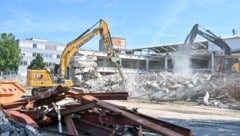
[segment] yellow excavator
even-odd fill
[[[70,60],[73,56],[78,50],[80,48],[94,37],[99,34],[102,42],[103,42],[107,55],[111,61],[117,68],[123,80],[125,81],[125,75],[123,72],[121,64],[121,60],[118,56],[114,48],[113,47],[111,36],[108,27],[107,23],[103,20],[101,18],[98,22],[84,32],[78,37],[72,41],[67,44],[61,56],[59,67],[57,64],[53,73],[45,69],[36,70],[30,69],[27,72],[27,84],[28,86],[33,88],[32,91],[32,95],[37,94],[37,92],[44,90],[46,90],[46,88],[52,87],[60,85],[64,86],[71,87],[73,86],[73,82],[69,76],[66,76],[68,72],[68,67]],[[99,24],[98,28],[96,25]]]

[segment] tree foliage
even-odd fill
[[[37,54],[35,58],[35,59],[32,60],[30,66],[29,64],[28,69],[42,69],[46,66],[45,65],[43,58],[40,54]]]
[[[2,33],[0,37],[0,71],[6,72],[15,71],[17,70],[20,63],[20,49],[15,39],[15,37],[12,33],[6,34],[8,33]]]

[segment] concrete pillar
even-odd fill
[[[212,52],[211,57],[211,72],[212,74],[215,73],[214,66],[214,58],[215,54],[216,53]]]
[[[146,71],[149,71],[149,59],[147,57],[146,62]]]
[[[165,71],[169,70],[168,69],[168,56],[165,56],[164,60],[165,59],[164,67],[165,65]]]
[[[136,64],[134,68],[139,69],[140,67],[140,60],[136,60]]]
[[[109,67],[111,62],[109,62],[111,61],[107,59],[103,59],[103,66],[105,67]]]
[[[103,66],[106,66],[106,59],[103,59]]]

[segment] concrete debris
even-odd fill
[[[239,76],[226,76],[223,78],[211,78],[216,75],[198,73],[191,75],[187,75],[175,74],[164,72],[152,74],[143,75],[139,75],[134,78],[133,84],[129,83],[130,88],[129,92],[134,92],[130,94],[134,97],[142,96],[144,94],[148,94],[144,97],[153,100],[187,100],[198,101],[199,98],[203,98],[205,95],[208,96],[209,101],[207,103],[207,99],[205,99],[205,103],[212,104],[211,100],[221,100],[223,103],[223,100],[227,101],[231,100],[240,101],[239,96],[237,97],[236,95],[239,89],[236,86],[240,83]],[[233,92],[230,90],[236,90]],[[208,95],[205,93],[208,92]]]
[[[84,91],[89,92],[113,92],[127,90],[131,98],[136,98],[154,100],[161,101],[184,100],[189,100],[197,102],[200,101],[206,105],[211,105],[216,106],[220,104],[214,104],[213,100],[221,100],[221,103],[224,103],[223,98],[226,100],[236,100],[236,99],[240,100],[239,98],[232,98],[237,96],[230,92],[229,89],[235,87],[236,88],[234,84],[238,83],[239,85],[240,80],[239,76],[226,76],[219,78],[215,78],[215,75],[209,74],[200,73],[190,74],[175,74],[167,72],[162,72],[158,73],[134,74],[128,75],[128,81],[124,85],[119,74],[103,76],[99,78],[91,79],[86,80],[82,87]],[[203,97],[207,95],[205,94],[208,93],[208,101],[206,96],[203,101]]]
[[[72,65],[77,68],[84,68],[93,67],[97,67],[97,63],[95,62],[85,62],[73,61],[73,64]]]
[[[125,90],[125,87],[121,78],[120,75],[116,74],[114,75],[105,75],[95,79],[90,79],[84,82],[84,86],[82,86],[85,93],[86,92],[117,92]]]
[[[131,95],[132,93],[132,97],[137,97],[142,96],[146,93],[145,98],[147,98],[153,100],[182,100],[188,98],[187,96],[193,88],[205,82],[209,79],[209,75],[207,74],[201,74],[199,73],[191,75],[174,74],[166,72],[162,72],[160,73],[137,75],[128,82],[128,88]]]
[[[0,109],[0,135],[3,136],[41,136],[39,135],[43,136],[47,136],[48,135],[40,134],[36,129],[35,130],[32,126],[19,123],[16,122],[8,119],[3,113]]]
[[[208,105],[209,103],[209,97],[210,97],[208,92],[208,90],[203,98],[203,104]]]
[[[74,74],[73,81],[75,86],[80,86],[78,87],[85,86],[85,84],[84,82],[90,79],[94,79],[100,76],[100,75],[97,71],[97,62],[96,64],[97,57],[93,55],[85,55],[78,53],[78,54],[74,56],[71,60],[70,64],[73,68],[74,66],[74,71],[73,76]]]

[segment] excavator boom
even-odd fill
[[[186,38],[184,43],[186,44],[189,43],[187,44],[192,44],[197,36],[198,35],[202,36],[204,38],[213,43],[219,47],[224,51],[225,55],[231,55],[231,49],[229,45],[223,40],[215,35],[214,33],[209,30],[204,30],[207,32],[202,31],[199,29],[199,25],[197,24],[195,24],[188,35],[187,38]]]
[[[77,52],[79,48],[83,46],[83,45],[94,37],[94,36],[99,34],[100,30],[101,29],[97,28],[95,29],[90,33],[84,35],[80,38],[78,38],[75,40],[67,44],[67,46],[64,50],[61,57],[60,62],[60,71],[61,69],[60,76],[63,78],[65,76],[65,72],[68,65],[70,61],[70,60],[75,53]]]
[[[60,75],[63,80],[64,78],[66,69],[72,57],[78,50],[81,47],[90,40],[97,35],[100,34],[101,38],[101,39],[103,42],[107,55],[114,64],[117,67],[122,78],[124,79],[125,77],[123,73],[120,61],[115,61],[121,59],[116,59],[116,57],[119,58],[116,54],[115,49],[114,51],[110,33],[108,27],[107,23],[103,20],[102,19],[99,21],[90,28],[87,30],[77,38],[74,40],[68,43],[62,54],[60,61]],[[93,28],[99,23],[99,27],[98,27],[94,29]],[[93,29],[92,31],[90,30]]]
[[[102,23],[106,23],[102,20],[98,21],[98,22],[88,29],[78,37],[72,41],[67,44],[66,47],[63,52],[60,59],[60,74],[61,78],[64,78],[66,69],[72,57],[78,50],[80,48],[86,43],[92,39],[94,37],[100,33],[102,29],[101,26]],[[100,23],[100,27],[98,28],[96,28],[90,32],[89,31],[98,24],[99,23]]]
[[[212,32],[209,30],[204,29],[205,31],[200,30],[198,24],[195,24],[192,28],[190,32],[186,38],[184,44],[192,44],[197,36],[198,35],[202,36],[204,38],[213,43],[224,51],[224,56],[219,56],[219,62],[217,70],[219,72],[223,72],[225,73],[231,71],[239,72],[240,70],[240,65],[238,57],[236,58],[232,55],[231,54],[231,49],[229,45],[222,39],[217,36]]]

